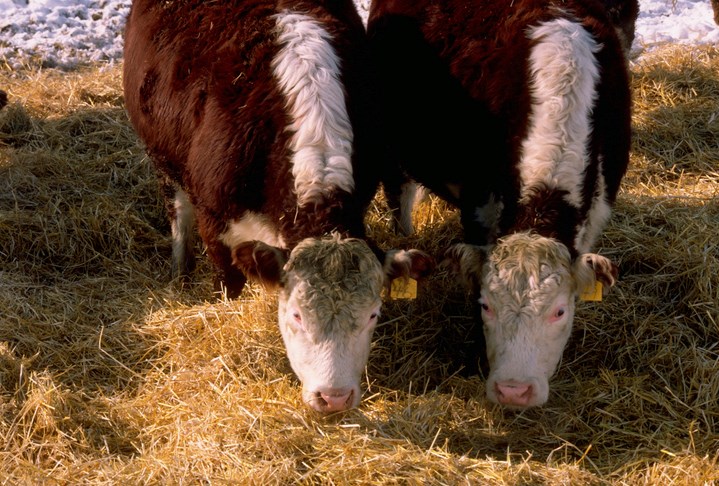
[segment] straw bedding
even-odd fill
[[[202,257],[193,282],[182,287],[169,281],[171,251],[165,217],[154,173],[124,114],[119,67],[91,67],[68,73],[45,70],[0,71],[0,87],[8,93],[8,105],[0,111],[0,482],[7,484],[665,484],[719,484],[719,51],[715,47],[666,47],[633,62],[634,136],[631,164],[612,219],[597,249],[620,264],[620,283],[602,303],[581,303],[547,406],[522,412],[508,411],[487,402],[473,349],[476,332],[472,308],[463,289],[442,268],[421,285],[417,301],[386,301],[367,367],[364,399],[358,409],[329,417],[318,416],[303,405],[277,329],[275,296],[254,285],[233,302],[212,293],[210,267]],[[415,212],[418,235],[406,239],[390,233],[382,198],[378,196],[367,219],[371,233],[383,246],[415,246],[437,254],[460,233],[457,214],[432,196]]]

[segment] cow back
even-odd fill
[[[185,0],[166,2],[142,0],[134,2],[126,27],[124,77],[127,112],[157,169],[188,193],[194,205],[216,213],[218,224],[209,233],[222,232],[222,224],[249,211],[260,213],[279,224],[282,239],[289,248],[305,237],[325,234],[334,229],[356,236],[363,236],[362,213],[375,193],[379,178],[378,167],[382,166],[382,145],[375,136],[377,119],[375,86],[362,22],[351,1],[269,1],[265,0],[216,2]],[[351,184],[337,187],[314,199],[305,211],[298,211],[297,191],[292,162],[295,127],[290,103],[278,77],[277,59],[281,52],[279,16],[299,14],[309,19],[328,33],[329,42],[339,62],[339,79],[351,133]]]

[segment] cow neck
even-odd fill
[[[579,219],[579,210],[566,201],[565,197],[569,191],[547,188],[539,188],[529,192],[518,204],[514,225],[510,228],[509,233],[526,232],[532,232],[548,238],[553,238],[566,245],[574,258],[577,254],[574,243],[577,231]]]
[[[287,211],[286,217],[282,218],[281,231],[283,238],[291,249],[303,239],[310,237],[323,237],[335,233],[339,234],[342,238],[350,237],[365,238],[364,227],[361,212],[357,210],[355,202],[350,198],[343,199],[339,198],[330,198],[306,203],[300,206],[295,206],[292,211]]]

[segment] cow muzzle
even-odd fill
[[[487,383],[487,397],[493,402],[514,409],[524,409],[543,405],[548,400],[548,383],[543,383],[542,379],[514,380],[516,379],[498,380],[489,379]]]
[[[311,408],[322,413],[328,413],[344,411],[351,409],[358,405],[359,401],[359,390],[354,388],[340,388],[342,389],[328,388],[330,389],[319,390],[312,392],[306,392],[306,401]]]

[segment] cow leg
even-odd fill
[[[220,245],[222,254],[219,258],[224,262],[223,265],[224,271],[219,271],[214,280],[214,288],[215,292],[226,293],[227,298],[232,299],[239,297],[247,280],[246,276],[232,265],[229,250],[224,245]],[[212,255],[208,246],[208,254]],[[213,260],[217,262],[218,259]]]
[[[163,181],[163,191],[166,209],[171,226],[172,238],[172,279],[179,278],[186,279],[194,269],[195,265],[194,246],[194,231],[195,221],[194,208],[187,194],[166,178]]]
[[[414,231],[412,219],[412,213],[414,205],[420,195],[419,189],[419,185],[404,175],[399,168],[394,167],[383,174],[382,183],[383,191],[391,216],[391,229],[395,232],[407,236],[411,235]]]
[[[406,236],[412,235],[414,231],[412,218],[412,214],[415,203],[422,197],[424,191],[418,184],[412,181],[407,181],[397,184],[393,184],[385,183],[383,187],[385,196],[392,218],[391,222],[392,230]]]
[[[206,215],[199,213],[197,219],[199,231],[203,241],[206,242],[206,253],[213,263],[216,270],[216,275],[214,281],[214,290],[217,292],[224,292],[231,299],[237,298],[240,294],[247,280],[247,278],[243,272],[233,265],[231,249],[218,239],[219,230],[222,226]]]

